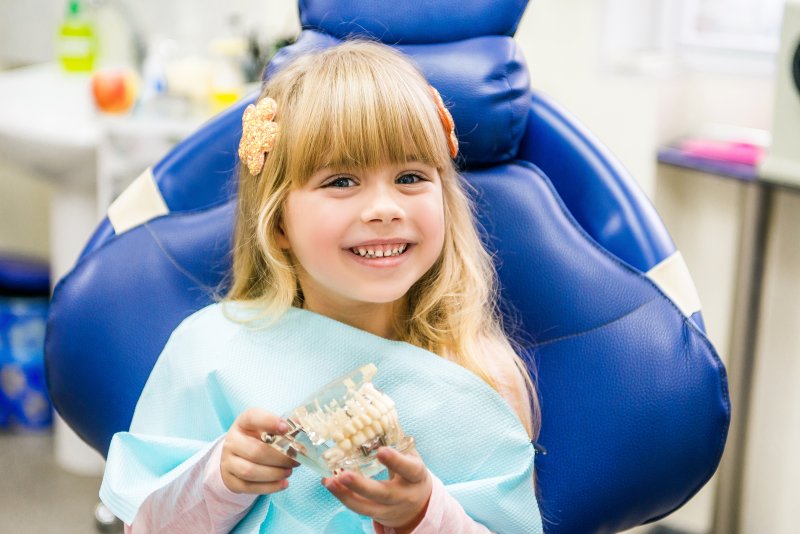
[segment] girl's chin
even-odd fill
[[[369,304],[377,306],[388,305],[392,305],[399,301],[405,294],[396,295],[394,294],[389,295],[364,295],[353,300],[360,302],[364,304]]]
[[[408,291],[408,288],[397,289],[397,287],[391,291],[381,290],[369,291],[367,287],[357,293],[349,295],[349,299],[355,302],[366,304],[372,304],[377,306],[394,304],[404,298]]]

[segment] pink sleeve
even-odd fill
[[[431,473],[432,481],[432,491],[427,510],[421,523],[413,530],[411,534],[435,534],[443,532],[457,532],[463,534],[485,534],[491,532],[484,526],[470,518],[458,501],[449,494],[441,481]],[[373,526],[377,534],[396,534],[395,528],[385,527],[373,520]]]
[[[231,491],[224,484],[220,471],[220,461],[224,436],[210,450],[206,457],[197,462],[193,467],[170,483],[152,494],[145,500],[137,512],[132,525],[125,525],[125,533],[169,532],[174,534],[203,532],[214,533],[229,532],[243,518],[258,496],[247,494],[238,494]]]

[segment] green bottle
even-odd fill
[[[57,56],[64,70],[68,72],[90,72],[94,67],[97,50],[97,41],[93,25],[86,15],[80,0],[70,0],[65,18],[59,28],[57,39]]]

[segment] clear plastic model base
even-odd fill
[[[389,446],[403,453],[414,444],[413,438],[404,434],[398,420],[394,402],[386,395],[375,388],[371,380],[377,372],[375,364],[368,364],[325,386],[299,406],[284,416],[290,430],[283,435],[262,434],[262,440],[325,477],[334,476],[343,470],[358,472],[367,477],[373,477],[386,468],[376,458],[378,447]]]

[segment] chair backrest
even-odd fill
[[[527,2],[519,0],[423,0],[387,8],[378,2],[347,0],[301,0],[303,31],[296,44],[282,50],[267,69],[267,77],[297,54],[336,43],[352,35],[367,35],[394,45],[413,57],[452,109],[460,139],[462,171],[472,185],[488,245],[497,256],[504,309],[523,335],[524,356],[535,370],[544,415],[540,442],[549,452],[536,460],[546,532],[616,532],[666,515],[691,498],[716,470],[724,445],[730,416],[725,370],[703,331],[699,304],[681,259],[649,201],[611,155],[580,125],[547,97],[531,89],[524,59],[512,37]],[[169,334],[182,319],[209,302],[230,265],[235,158],[241,114],[250,97],[211,121],[141,177],[117,200],[72,271],[60,281],[53,296],[46,349],[49,385],[56,409],[84,440],[105,455],[112,433],[127,429],[140,391]]]

